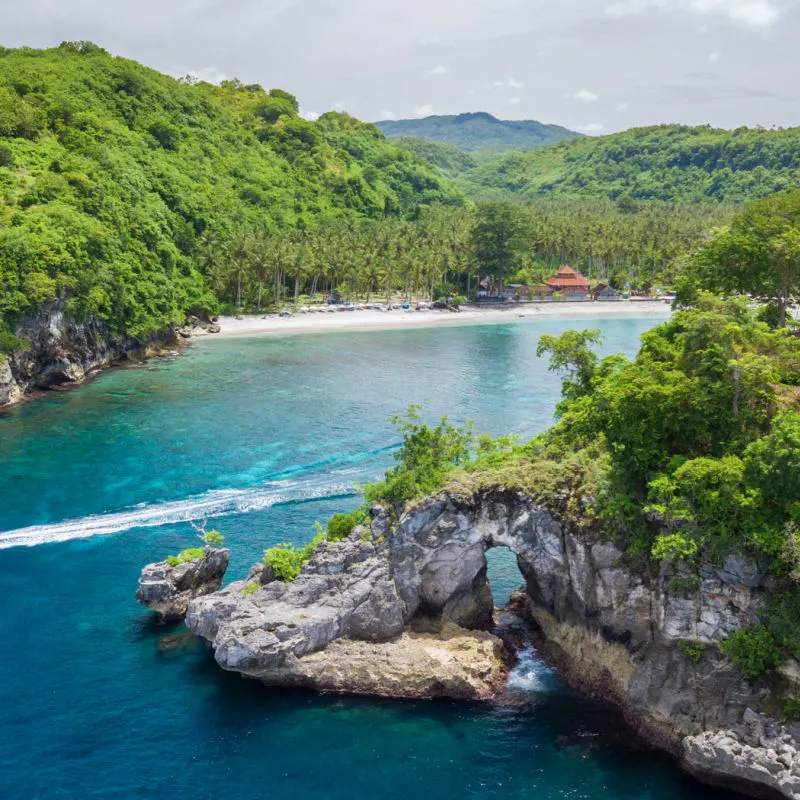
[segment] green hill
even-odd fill
[[[800,186],[800,128],[773,130],[740,128],[735,130],[667,125],[629,130],[616,134],[561,143],[536,151],[508,153],[477,165],[458,176],[458,183],[467,194],[476,197],[516,195],[528,199],[551,195],[615,198],[626,195],[640,200],[742,202]]]
[[[412,120],[382,121],[375,124],[391,139],[407,137],[431,141],[444,142],[469,152],[496,152],[541,148],[558,142],[581,138],[580,134],[556,125],[544,124],[533,120],[507,121],[500,120],[485,112],[459,114],[455,116],[433,116]]]
[[[333,112],[312,123],[299,118],[296,98],[286,92],[228,81],[219,86],[175,80],[128,60],[113,57],[92,43],[77,42],[46,50],[0,48],[0,352],[14,345],[7,332],[20,317],[49,302],[63,300],[69,314],[81,319],[96,314],[116,331],[142,337],[184,317],[187,311],[209,311],[217,302],[205,287],[203,244],[246,227],[273,230],[313,227],[335,218],[408,217],[418,215],[420,206],[439,203],[461,204],[462,196],[426,163],[387,141],[376,127]]]
[[[470,153],[455,146],[446,143],[406,137],[402,137],[392,140],[396,145],[412,153],[440,170],[445,176],[454,178],[465,172],[478,166],[483,161],[476,154]]]

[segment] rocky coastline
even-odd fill
[[[102,320],[93,317],[81,323],[66,315],[63,303],[52,303],[38,310],[36,314],[23,318],[15,327],[14,334],[25,345],[6,357],[0,356],[0,409],[16,404],[35,396],[37,392],[80,385],[102,370],[119,363],[139,360],[175,349],[191,337],[219,332],[220,328],[216,322],[191,316],[183,325],[176,325],[143,340],[113,335]]]
[[[494,489],[470,497],[444,492],[408,508],[397,519],[376,506],[367,525],[356,527],[344,541],[321,545],[293,583],[282,583],[259,563],[244,580],[189,601],[185,619],[190,630],[210,643],[220,667],[272,685],[303,686],[320,690],[411,697],[490,698],[502,689],[508,669],[508,651],[489,631],[494,611],[484,555],[490,547],[507,547],[515,554],[526,585],[512,605],[535,624],[538,649],[574,687],[617,705],[635,730],[651,744],[672,754],[685,770],[707,783],[763,798],[800,798],[800,727],[780,723],[782,703],[800,689],[800,669],[790,662],[776,675],[755,680],[744,679],[718,648],[722,638],[755,620],[769,593],[770,577],[758,564],[732,556],[720,567],[706,566],[697,587],[678,582],[669,567],[656,571],[633,563],[592,525],[536,503],[524,494]]]

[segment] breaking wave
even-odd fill
[[[557,691],[561,686],[555,670],[540,659],[536,650],[533,646],[529,646],[517,653],[518,663],[510,672],[507,684],[508,689],[524,692],[546,693]]]
[[[353,482],[344,478],[333,481],[329,479],[287,480],[273,481],[255,488],[214,490],[181,500],[139,505],[118,511],[49,524],[26,527],[0,533],[0,549],[21,546],[30,546],[117,533],[136,528],[151,527],[263,510],[278,504],[303,502],[324,498],[348,497],[356,494]]]

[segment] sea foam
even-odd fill
[[[21,546],[29,546],[113,534],[136,528],[151,527],[263,510],[278,504],[303,502],[317,499],[354,496],[355,492],[353,482],[344,480],[330,481],[309,479],[298,481],[274,481],[255,488],[214,490],[180,500],[157,503],[143,503],[126,509],[48,524],[25,527],[0,533],[0,549]]]

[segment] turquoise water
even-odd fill
[[[76,392],[54,394],[0,416],[0,610],[4,648],[0,666],[0,798],[178,798],[292,798],[602,798],[646,800],[722,798],[684,777],[665,759],[637,749],[609,709],[574,696],[530,652],[498,704],[387,701],[272,690],[219,671],[204,646],[182,637],[183,627],[161,628],[132,599],[141,565],[190,545],[195,537],[187,521],[209,515],[233,551],[229,578],[238,578],[273,543],[310,539],[312,522],[355,505],[354,484],[377,476],[390,462],[397,438],[386,418],[413,402],[424,403],[426,418],[474,419],[483,431],[531,435],[551,421],[559,384],[534,353],[539,334],[565,331],[568,322],[531,320],[507,325],[201,341],[178,357],[106,373]],[[606,352],[632,351],[651,319],[581,320],[580,326],[603,328]],[[491,574],[498,603],[522,582],[512,558],[493,550]]]

